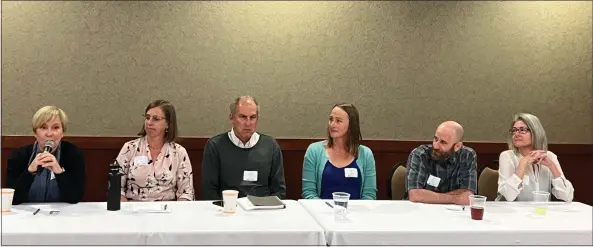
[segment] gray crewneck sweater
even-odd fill
[[[286,192],[282,154],[279,146],[275,139],[264,134],[260,134],[260,138],[256,145],[251,148],[243,149],[233,144],[229,138],[226,132],[211,138],[207,143],[204,150],[202,166],[202,183],[201,187],[203,200],[221,200],[221,195],[223,190],[239,190],[239,197],[243,197],[247,195],[264,196],[274,195],[285,200]],[[257,177],[256,181],[248,181],[244,180],[245,171],[250,173],[257,172]]]

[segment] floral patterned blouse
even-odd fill
[[[152,160],[150,151],[148,147],[148,143],[145,137],[142,137],[125,143],[120,152],[117,159],[123,170],[121,194],[127,198],[136,201],[167,201],[176,200],[182,198],[189,200],[194,200],[194,193],[192,167],[186,149],[182,146],[174,142],[166,143],[162,147],[161,151],[156,160]]]

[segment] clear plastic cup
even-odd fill
[[[486,198],[485,196],[477,195],[469,195],[471,219],[476,220],[483,220],[484,210],[485,210]]]
[[[350,196],[350,194],[345,192],[335,192],[333,193],[332,193],[334,204],[334,219],[338,221],[343,221],[347,220],[347,213],[348,213],[347,209]]]
[[[547,214],[547,205],[550,199],[550,193],[545,191],[533,191],[532,194],[533,194],[534,206],[535,206],[534,211],[534,215],[539,216],[543,216]]]

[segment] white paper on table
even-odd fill
[[[123,209],[134,213],[171,213],[171,209],[170,205],[162,203],[163,204],[147,203],[126,203]]]
[[[466,210],[469,210],[469,207],[458,205],[445,205],[444,208],[446,208],[448,210],[456,212],[462,212]]]

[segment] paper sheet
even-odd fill
[[[122,204],[122,209],[135,213],[170,213],[171,209],[170,205],[163,203],[162,204],[156,203],[124,203],[126,204]]]

